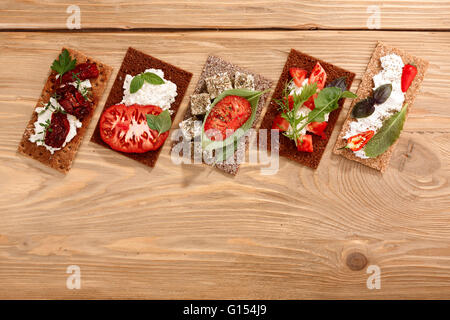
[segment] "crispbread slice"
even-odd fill
[[[370,60],[359,87],[357,91],[358,98],[353,101],[334,148],[333,152],[343,156],[348,159],[358,162],[382,172],[386,170],[396,144],[398,143],[398,140],[384,153],[375,158],[365,159],[360,158],[354,155],[352,151],[348,149],[338,149],[345,146],[347,141],[343,137],[348,130],[350,122],[354,121],[351,116],[351,111],[356,102],[367,97],[373,93],[373,76],[382,70],[380,58],[388,54],[394,53],[400,56],[405,64],[410,63],[416,65],[418,72],[414,80],[405,95],[405,103],[408,103],[407,116],[418,93],[429,63],[422,59],[411,55],[399,49],[378,42]]]
[[[60,150],[56,151],[52,154],[43,146],[39,146],[35,143],[29,141],[29,137],[34,133],[34,124],[37,120],[37,115],[34,110],[31,118],[26,128],[18,148],[18,152],[39,161],[44,164],[63,173],[67,173],[70,169],[73,161],[97,106],[107,85],[107,82],[112,72],[112,68],[92,58],[88,57],[82,53],[73,49],[64,48],[60,51],[67,49],[71,57],[77,59],[77,64],[87,62],[96,63],[99,70],[99,76],[95,79],[90,79],[92,86],[92,105],[91,112],[82,120],[82,127],[77,130],[77,134],[65,147]],[[35,108],[42,106],[42,103],[47,103],[55,90],[56,72],[52,70],[46,82]]]
[[[283,70],[281,74],[267,111],[262,122],[260,129],[267,129],[268,134],[267,141],[268,147],[271,151],[271,130],[274,119],[279,113],[278,106],[274,100],[281,98],[284,87],[290,78],[289,71],[290,67],[297,67],[306,70],[309,74],[312,70],[318,61],[327,73],[327,84],[340,77],[346,77],[347,90],[351,88],[355,75],[354,73],[341,68],[296,50],[291,49]],[[293,141],[281,134],[279,136],[279,154],[292,160],[316,170],[319,164],[333,130],[342,108],[345,99],[339,100],[339,108],[330,113],[327,127],[324,132],[324,138],[312,134],[314,152],[311,153],[298,151]]]
[[[232,80],[231,82],[234,83],[234,76],[237,71],[247,74],[253,75],[254,79],[255,89],[257,91],[263,91],[270,88],[273,82],[255,73],[251,72],[224,60],[216,56],[210,55],[207,59],[194,91],[194,94],[207,92],[206,89],[205,79],[218,74],[227,72]],[[222,163],[214,164],[215,167],[231,175],[236,175],[240,166],[237,153],[248,146],[248,139],[241,139],[238,144],[237,149],[234,155],[234,159],[233,163]],[[269,91],[261,96],[258,104],[254,122],[251,128],[255,128],[261,113],[269,94]],[[184,120],[192,117],[190,102],[184,116]]]
[[[189,72],[130,47],[129,47],[124,58],[102,112],[111,106],[120,103],[123,98],[123,84],[127,74],[134,75],[141,73],[150,68],[161,69],[164,73],[164,77],[177,85],[177,95],[174,102],[170,105],[173,112],[171,116],[173,122],[175,117],[192,77],[192,73]],[[142,163],[150,167],[154,167],[161,151],[162,147],[157,150],[144,153],[127,153],[116,151],[126,156]],[[100,125],[98,122],[94,133],[91,138],[92,141],[107,148],[111,148],[102,139],[100,133]]]

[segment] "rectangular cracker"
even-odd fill
[[[67,49],[71,57],[76,59],[78,64],[87,62],[96,63],[99,70],[99,76],[95,79],[90,79],[92,86],[92,104],[91,112],[82,120],[82,127],[77,130],[77,134],[65,147],[60,150],[56,151],[52,154],[43,146],[39,146],[35,143],[29,141],[29,137],[34,133],[34,124],[37,120],[37,114],[34,110],[31,118],[28,123],[18,148],[18,152],[41,162],[42,163],[63,173],[67,173],[71,168],[73,161],[97,106],[107,85],[108,80],[112,72],[112,68],[92,58],[88,57],[82,53],[73,49],[64,48],[60,51]],[[48,102],[55,89],[54,83],[56,80],[56,71],[51,70],[35,108],[39,107]]]
[[[274,100],[281,99],[283,90],[286,84],[290,79],[289,68],[296,67],[306,70],[309,74],[318,61],[327,73],[326,85],[327,84],[340,77],[346,76],[347,90],[349,90],[353,82],[355,75],[354,73],[341,68],[291,48],[278,82],[267,111],[262,122],[260,129],[267,129],[267,142],[269,150],[271,150],[271,130],[274,118],[279,114],[279,107]],[[324,132],[325,138],[320,137],[316,135],[312,135],[314,151],[311,153],[298,151],[293,141],[281,134],[279,136],[279,154],[289,159],[311,168],[316,169],[319,164],[333,130],[342,108],[345,99],[339,100],[339,108],[330,113],[327,127]]]
[[[405,95],[405,103],[408,103],[407,116],[418,93],[426,71],[428,67],[428,62],[420,58],[408,54],[402,50],[378,42],[369,62],[357,92],[358,98],[353,101],[346,118],[339,136],[334,147],[333,153],[355,161],[380,171],[384,172],[389,164],[390,159],[398,140],[384,153],[375,158],[363,159],[358,157],[349,149],[338,149],[345,146],[347,142],[343,137],[348,130],[350,122],[352,121],[351,112],[356,102],[367,97],[373,93],[373,76],[382,70],[380,58],[388,54],[394,53],[400,56],[405,64],[412,63],[416,65],[418,72],[414,80]]]
[[[185,94],[193,74],[189,72],[156,58],[130,47],[129,47],[124,58],[102,112],[111,106],[120,103],[123,98],[123,84],[127,74],[134,76],[150,68],[161,69],[164,73],[164,77],[177,85],[177,96],[171,106],[172,113],[171,118],[173,122]],[[127,153],[115,151],[150,167],[154,167],[162,149],[162,145],[158,150],[141,153]],[[98,122],[94,133],[91,138],[91,141],[110,149],[109,145],[104,142],[101,137],[99,124]]]
[[[234,76],[237,71],[244,73],[253,75],[255,84],[255,90],[260,91],[268,89],[272,86],[272,81],[269,80],[261,76],[226,61],[216,56],[209,55],[204,66],[198,82],[194,91],[193,94],[195,94],[207,92],[205,81],[206,78],[222,73],[227,72],[230,77],[232,83],[234,83]],[[247,148],[248,142],[244,141],[247,140],[242,138],[234,155],[234,163],[227,164],[225,163],[218,163],[213,166],[231,175],[236,175],[240,166],[237,162],[237,152],[243,148]],[[254,122],[251,128],[255,128],[261,113],[269,94],[269,91],[261,96],[257,108]],[[184,116],[184,121],[192,116],[190,103]]]

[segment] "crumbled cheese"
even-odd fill
[[[309,113],[311,110],[308,108],[304,106],[302,106],[297,110],[296,117],[297,119],[301,117],[302,116],[306,118],[297,125],[297,129],[300,129],[307,121],[307,117]],[[293,130],[290,124],[289,127],[287,131],[287,134],[293,134]],[[307,129],[305,126],[299,133],[303,135],[306,134]]]
[[[372,130],[376,133],[382,126],[384,121],[390,117],[393,114],[401,110],[405,99],[405,96],[401,89],[401,77],[404,64],[400,56],[394,54],[390,54],[380,58],[381,64],[384,69],[373,77],[374,85],[373,90],[384,84],[392,83],[392,92],[388,99],[382,104],[375,105],[375,110],[373,114],[367,117],[355,119],[356,120],[349,123],[349,128],[343,138],[347,139],[364,131]],[[368,158],[365,154],[364,148],[353,153],[358,157],[363,158]]]
[[[83,81],[80,81],[79,86],[78,86],[77,82],[73,82],[67,83],[71,85],[72,85],[76,88],[77,88],[79,92],[83,94],[84,93],[91,89],[92,87],[91,83],[89,79],[87,79]]]
[[[77,133],[77,128],[81,128],[82,124],[74,115],[67,114],[67,118],[69,122],[70,128],[65,140],[61,148],[54,148],[45,144],[44,140],[45,136],[45,129],[39,123],[46,123],[48,119],[51,122],[51,118],[54,111],[59,108],[65,110],[52,96],[49,101],[51,105],[48,107],[39,107],[34,110],[38,114],[38,118],[34,125],[34,134],[29,137],[29,141],[35,143],[39,146],[44,146],[52,154],[56,151],[61,149],[75,137]]]
[[[290,95],[293,95],[294,93],[298,95],[300,95],[303,90],[304,86],[306,86],[308,84],[309,80],[307,77],[302,83],[302,86],[298,87],[293,80],[290,84]]]
[[[130,84],[134,77],[128,74],[126,75],[123,86],[124,94],[121,104],[122,103],[128,106],[135,104],[144,105],[154,105],[159,107],[164,110],[169,110],[172,103],[174,102],[177,95],[177,86],[171,81],[164,79],[164,72],[159,69],[155,69],[151,68],[144,71],[145,72],[150,72],[156,74],[164,80],[164,84],[154,85],[147,82],[144,82],[143,86],[137,92],[130,94]]]

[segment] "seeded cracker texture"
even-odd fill
[[[289,72],[290,67],[297,67],[306,70],[309,75],[317,62],[319,62],[326,72],[327,76],[326,84],[327,84],[340,77],[346,76],[347,90],[349,90],[356,74],[316,58],[293,49],[291,49],[268,108],[268,110],[261,124],[261,129],[267,129],[267,144],[269,149],[272,150],[271,141],[271,129],[274,119],[279,112],[279,107],[274,100],[282,98],[282,93],[286,83],[291,79]],[[312,134],[314,152],[311,153],[298,151],[294,141],[280,134],[279,154],[289,159],[314,169],[318,167],[326,147],[342,108],[345,99],[339,100],[339,108],[330,113],[328,124],[324,132],[325,136],[324,139],[316,135]]]
[[[417,66],[418,72],[410,87],[405,94],[405,103],[408,103],[407,112],[407,116],[411,108],[418,93],[426,71],[428,67],[428,62],[420,58],[410,55],[399,49],[378,42],[367,67],[357,92],[358,98],[353,101],[334,148],[333,152],[346,158],[363,164],[374,169],[384,172],[389,164],[393,151],[398,140],[384,153],[375,158],[362,159],[354,155],[352,151],[348,149],[337,150],[346,145],[346,141],[343,137],[348,130],[350,122],[354,121],[351,115],[351,111],[356,102],[367,97],[373,93],[373,76],[382,70],[380,58],[389,54],[394,53],[400,56],[405,64],[412,63]]]
[[[39,146],[35,143],[29,141],[29,137],[34,133],[34,124],[37,120],[37,114],[34,109],[43,105],[41,103],[47,103],[54,91],[57,72],[50,69],[51,70],[40,97],[32,112],[32,116],[26,128],[18,148],[18,152],[39,161],[44,164],[61,172],[66,173],[70,170],[73,161],[97,106],[107,85],[108,80],[112,72],[112,68],[75,50],[67,48],[63,48],[61,52],[65,49],[67,49],[72,59],[76,58],[78,64],[86,62],[95,63],[99,70],[99,76],[95,79],[90,79],[92,86],[92,95],[91,112],[86,116],[82,122],[82,127],[77,129],[77,134],[63,149],[56,151],[53,155],[43,146]]]
[[[102,112],[109,107],[113,105],[118,104],[122,101],[123,95],[123,84],[127,74],[134,76],[150,68],[161,69],[164,73],[164,78],[171,81],[177,85],[177,95],[169,110],[173,111],[171,118],[173,123],[174,119],[182,101],[188,86],[192,77],[192,73],[188,72],[170,64],[130,47],[128,49],[109,95]],[[150,167],[154,167],[161,151],[163,146],[157,150],[141,153],[125,153],[113,150],[139,162]],[[91,141],[110,149],[109,145],[104,142],[100,135],[100,126],[98,122]]]
[[[253,75],[254,78],[255,90],[260,91],[268,89],[272,86],[272,81],[269,80],[259,75],[246,70],[215,56],[209,56],[205,64],[193,94],[196,94],[208,92],[205,83],[205,79],[217,75],[227,72],[230,77],[231,82],[234,83],[234,76],[237,71],[244,73]],[[227,163],[220,164],[216,164],[213,166],[231,175],[236,175],[239,169],[240,165],[236,163],[237,161],[237,153],[240,151],[245,151],[248,145],[249,144],[242,138],[238,144],[238,148],[234,155],[234,163],[226,164]],[[258,104],[254,122],[251,128],[255,128],[257,124],[263,108],[269,95],[269,91],[261,96]],[[187,111],[184,116],[184,120],[192,117],[191,109],[189,104]]]

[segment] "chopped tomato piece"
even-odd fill
[[[302,135],[297,141],[297,147],[298,151],[309,152],[313,152],[312,135],[306,134],[307,135]]]
[[[317,83],[317,86],[318,90],[322,90],[324,88],[326,81],[327,76],[325,71],[318,61],[317,62],[311,73],[310,77],[309,78],[309,82],[310,84],[315,83]]]
[[[279,114],[275,117],[275,118],[273,122],[272,129],[282,131],[287,131],[289,127],[289,122]]]
[[[309,98],[303,105],[311,110],[314,110],[315,106],[315,104],[314,100],[317,96],[317,94],[315,94]]]
[[[293,67],[289,69],[290,74],[293,79],[294,82],[297,87],[302,87],[303,82],[307,75],[307,71],[300,68],[294,67]]]
[[[307,125],[307,131],[322,137],[323,138],[325,138],[324,130],[325,130],[327,126],[327,122],[325,121],[321,122],[312,122]]]

